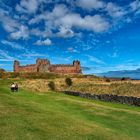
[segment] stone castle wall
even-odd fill
[[[70,91],[64,91],[65,94],[76,96],[81,96],[79,97],[85,98],[99,100],[109,102],[114,102],[124,104],[138,106],[140,106],[140,98],[131,96],[123,96],[108,94],[97,94],[85,93]]]
[[[78,61],[73,61],[73,64],[71,65],[54,65],[50,64],[50,61],[46,59],[37,59],[36,62],[36,64],[23,66],[20,66],[20,62],[16,60],[14,62],[14,72],[47,72],[62,73],[81,73],[81,71],[80,62]]]

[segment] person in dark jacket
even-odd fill
[[[18,84],[16,82],[15,86],[15,90],[17,93],[18,89]]]

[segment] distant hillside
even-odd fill
[[[0,68],[0,73],[3,72],[5,72],[5,70]]]
[[[115,71],[111,71],[104,73],[99,73],[96,75],[100,76],[113,77],[128,77],[132,79],[140,79],[140,69],[135,69],[137,70],[127,70]]]

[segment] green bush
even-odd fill
[[[106,78],[106,82],[110,82],[112,81],[108,78]]]
[[[55,90],[55,83],[52,81],[51,80],[48,84],[48,86],[51,90]]]
[[[15,78],[19,77],[19,73],[10,73],[10,78]]]
[[[65,82],[67,86],[71,86],[72,85],[72,81],[71,78],[67,78],[66,77]]]
[[[3,72],[0,72],[0,78],[2,78],[3,74]]]

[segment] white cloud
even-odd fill
[[[103,33],[107,31],[111,28],[113,28],[117,27],[118,23],[123,22],[127,22],[127,23],[131,22],[131,20],[128,15],[127,17],[128,11],[127,13],[126,9],[131,7],[132,11],[134,11],[138,12],[139,7],[140,3],[138,0],[136,0],[129,5],[127,6],[122,7],[117,5],[112,2],[104,2],[101,0],[64,0],[62,1],[58,0],[54,3],[54,1],[50,0],[22,0],[16,5],[16,9],[19,13],[13,15],[13,17],[10,17],[9,11],[5,11],[1,9],[0,10],[0,18],[3,20],[0,20],[5,30],[10,33],[9,36],[13,39],[29,39],[30,36],[35,36],[44,38],[59,37],[67,38],[68,37],[72,37],[77,35],[83,31],[86,30],[92,32],[99,33]],[[76,6],[81,7],[84,13],[84,10],[94,10],[94,9],[98,10],[96,14],[89,11],[83,15],[75,10]],[[44,5],[49,3],[54,4],[54,7],[53,8],[48,10],[44,8],[45,7]],[[65,2],[70,3],[70,5],[58,4],[60,2]],[[31,16],[30,14],[30,16],[24,13],[28,13],[33,15]],[[41,10],[41,8],[42,4],[44,6]],[[40,27],[39,23],[41,23],[42,27]],[[75,3],[72,6],[71,3]],[[36,11],[40,11],[38,15],[38,12]],[[33,25],[36,24],[35,26]],[[121,25],[120,23],[119,26]]]
[[[136,0],[131,3],[130,4],[131,10],[135,12],[136,14],[140,14],[140,1],[138,0]]]
[[[19,5],[18,3],[16,6],[16,10],[21,13],[35,13],[37,10],[39,5],[39,1],[37,0],[21,0]]]
[[[97,63],[98,64],[105,64],[105,62],[104,62],[98,58],[90,55],[85,55],[87,58],[88,59],[93,62]]]
[[[8,32],[12,32],[16,30],[19,26],[19,23],[15,20],[8,16],[9,13],[5,11],[2,9],[0,9],[0,22],[1,22],[4,29]]]
[[[30,20],[29,20],[28,24],[30,25],[35,24],[37,24],[42,20],[46,18],[45,14],[39,14],[41,15],[36,15],[35,17]]]
[[[16,10],[21,13],[27,13],[26,9],[25,9],[18,4],[17,6],[16,4]]]
[[[15,40],[22,39],[28,39],[29,37],[29,31],[27,26],[22,25],[17,31],[11,33],[10,36],[12,39],[17,39]]]
[[[114,18],[120,18],[125,15],[125,12],[123,8],[111,2],[109,2],[106,7],[106,11],[107,10],[109,15]]]
[[[55,5],[54,10],[53,8],[52,12],[47,12],[45,13],[46,19],[45,17],[46,23],[46,27],[51,29],[59,27],[57,25],[57,24],[60,20],[62,18],[68,14],[69,12],[70,14],[70,12],[66,6],[62,4],[58,5]]]
[[[0,22],[1,22],[3,27],[9,34],[10,38],[14,39],[18,39],[22,38],[23,39],[27,39],[29,36],[29,30],[27,26],[23,25],[21,25],[21,23],[17,20],[14,19],[9,16],[9,13],[5,12],[4,10],[0,9],[0,20],[1,18]]]
[[[34,14],[39,10],[41,10],[40,6],[41,8],[41,5],[45,5],[53,2],[51,1],[53,0],[21,0],[19,5],[18,3],[15,8],[18,12],[22,14],[23,13],[30,14]]]
[[[42,20],[45,24],[45,27],[44,25],[45,31],[47,28],[47,31],[52,29],[56,28],[55,22],[64,16],[68,13],[69,13],[69,11],[67,7],[63,4],[56,4],[52,10],[51,12],[47,11],[45,11],[38,15],[34,15],[36,16],[30,20],[29,20],[28,24],[31,25],[40,23]]]
[[[62,38],[73,37],[75,35],[74,31],[69,28],[62,26],[59,28],[59,32],[57,34],[58,37],[64,37]]]
[[[108,21],[106,19],[99,15],[89,16],[91,15],[86,15],[85,17],[81,17],[81,15],[70,11],[65,5],[61,4],[62,5],[56,5],[52,11],[53,12],[46,12],[43,14],[36,17],[29,22],[30,24],[33,23],[37,23],[41,21],[41,20],[45,20],[46,22],[46,28],[53,29],[59,29],[59,32],[57,34],[61,35],[59,36],[61,37],[65,35],[67,36],[67,35],[72,37],[74,34],[74,30],[73,32],[72,28],[76,28],[84,30],[87,30],[95,32],[103,32],[107,30],[108,30],[109,26],[110,26]]]
[[[1,43],[7,45],[9,46],[7,47],[11,47],[11,48],[19,50],[20,55],[17,55],[15,59],[15,54],[16,53],[12,54],[13,53],[5,50],[0,50],[0,61],[14,61],[16,59],[20,59],[20,61],[25,61],[26,61],[33,58],[34,57],[44,57],[48,56],[46,54],[42,54],[38,53],[33,50],[28,50],[25,46],[21,46],[20,44],[13,42],[8,41],[6,40],[2,40]],[[23,58],[27,58],[25,59],[23,60]]]
[[[33,24],[37,24],[41,21],[43,20],[47,20],[52,21],[57,19],[55,18],[59,18],[65,16],[69,11],[67,7],[63,4],[56,4],[53,10],[52,11],[52,12],[45,11],[42,13],[38,15],[34,15],[36,16],[30,20],[29,19],[29,24],[32,25]]]
[[[2,40],[1,43],[5,45],[7,45],[15,49],[22,50],[24,49],[22,46],[14,42],[11,42],[6,40]]]
[[[32,51],[28,51],[30,52],[24,53],[23,52],[22,57],[26,57],[26,59],[31,59],[35,57],[35,58],[40,57],[50,57],[46,54],[42,54]],[[25,59],[25,61],[26,61],[26,60]]]
[[[0,59],[2,59],[13,60],[15,58],[11,56],[10,56],[8,51],[0,50]]]
[[[46,40],[38,40],[35,44],[35,45],[44,46],[42,45],[48,46],[52,45],[52,41],[51,40],[47,38]]]
[[[97,0],[77,0],[76,3],[77,6],[87,10],[90,10],[104,8],[105,7],[105,3],[103,1]]]
[[[75,27],[80,29],[87,30],[100,33],[101,32],[107,31],[109,27],[110,26],[108,21],[104,18],[99,15],[89,16],[90,15],[83,17],[82,18],[79,14],[71,13],[73,14],[68,14],[61,18],[56,21],[55,20],[56,25],[63,25],[64,27],[68,27],[70,28]]]
[[[53,10],[52,15],[55,17],[61,17],[65,16],[65,13],[66,15],[69,11],[67,7],[63,4],[59,4],[61,5],[56,5]]]
[[[138,10],[140,7],[140,1],[138,0],[133,1],[131,4],[130,2],[130,6],[134,12],[135,11]]]
[[[68,52],[75,53],[81,53],[79,51],[72,47],[70,47],[66,50],[68,50]]]
[[[97,10],[102,9],[102,11],[107,11],[110,16],[114,18],[118,18],[123,16],[123,14],[124,16],[126,11],[121,7],[116,4],[112,3],[114,2],[109,2],[107,3],[100,0],[77,0],[76,3],[76,5],[86,10],[91,10],[95,9]]]
[[[31,31],[35,32],[35,35],[43,35],[43,37],[46,33],[46,37],[72,37],[75,35],[79,35],[73,30],[75,29],[86,30],[99,33],[102,32],[109,30],[110,24],[107,19],[103,17],[100,15],[92,15],[94,16],[87,15],[83,17],[81,15],[70,11],[65,5],[61,4],[59,5],[57,4],[52,11],[53,12],[45,12],[33,18],[29,21],[29,24],[36,24],[42,21],[46,22],[45,23],[44,31],[42,31],[34,29]],[[55,33],[50,32],[53,30],[57,30],[56,31]]]
[[[54,37],[54,35],[51,30],[51,29],[48,28],[44,30],[43,31],[37,28],[33,29],[31,29],[30,32],[30,34],[34,36],[46,38],[47,37]]]

